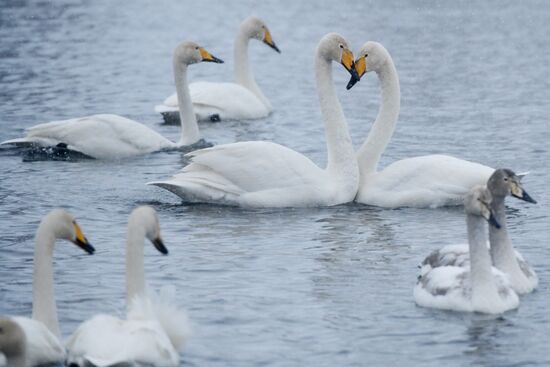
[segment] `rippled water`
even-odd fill
[[[138,204],[150,204],[158,210],[169,257],[159,256],[151,246],[146,249],[146,273],[152,286],[177,285],[179,303],[188,309],[195,331],[182,357],[182,365],[199,366],[473,366],[541,366],[550,364],[548,349],[550,318],[548,311],[550,274],[548,167],[550,76],[550,5],[543,1],[520,2],[504,1],[470,2],[390,1],[324,2],[319,5],[295,1],[165,1],[4,1],[0,7],[0,140],[21,136],[24,127],[52,120],[110,111],[141,121],[170,138],[178,138],[178,127],[163,125],[152,107],[174,91],[170,60],[174,46],[183,39],[196,40],[227,63],[191,66],[190,79],[228,80],[232,78],[232,39],[239,22],[251,13],[263,17],[282,51],[281,56],[256,41],[249,50],[259,84],[277,111],[265,120],[201,125],[203,137],[214,143],[261,139],[276,141],[303,152],[323,166],[326,152],[313,76],[313,53],[320,36],[334,30],[346,36],[355,50],[368,39],[382,42],[393,56],[402,83],[402,113],[393,139],[382,159],[382,165],[414,155],[442,152],[492,165],[531,171],[524,186],[539,202],[538,206],[510,200],[510,225],[514,242],[540,275],[540,289],[522,299],[520,309],[497,318],[416,308],[411,294],[420,261],[432,250],[446,244],[465,241],[464,215],[458,208],[382,210],[353,204],[321,209],[249,210],[201,205],[183,206],[174,195],[143,183],[170,175],[183,165],[181,152],[162,153],[114,162],[23,162],[19,152],[0,148],[0,314],[30,315],[33,236],[42,214],[59,205],[71,210],[98,251],[93,258],[60,241],[55,261],[56,293],[63,335],[68,336],[79,322],[97,312],[119,313],[124,309],[123,258],[127,215]],[[350,91],[346,91],[347,72],[336,65],[335,80],[356,145],[365,137],[379,107],[376,76],[369,76]]]

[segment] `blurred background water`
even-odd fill
[[[526,190],[539,201],[538,206],[509,200],[512,240],[540,275],[539,290],[523,298],[519,310],[495,317],[444,312],[416,307],[412,295],[418,264],[434,248],[465,241],[464,215],[461,208],[385,210],[353,204],[317,209],[250,210],[202,205],[182,205],[176,196],[143,183],[171,175],[183,165],[181,152],[155,154],[119,161],[23,162],[19,151],[0,148],[0,314],[30,315],[33,238],[39,220],[50,209],[61,206],[73,211],[97,252],[92,258],[61,241],[55,255],[56,294],[62,332],[67,337],[81,321],[100,311],[121,314],[124,309],[124,248],[127,216],[136,205],[149,204],[158,210],[169,256],[163,257],[147,246],[145,265],[151,287],[174,283],[178,289],[178,303],[187,308],[195,331],[182,357],[181,365],[206,366],[543,366],[548,366],[550,276],[548,162],[550,79],[550,3],[541,0],[525,2],[503,1],[358,1],[318,2],[241,0],[237,1],[29,1],[3,0],[0,6],[0,140],[21,136],[24,128],[38,123],[98,113],[115,113],[137,120],[176,140],[180,128],[164,125],[152,107],[174,91],[171,61],[173,48],[182,40],[194,40],[227,62],[223,65],[201,64],[190,67],[190,80],[232,80],[232,43],[240,21],[251,14],[263,17],[281,51],[280,55],[256,41],[251,41],[250,57],[257,80],[276,112],[264,120],[201,124],[202,137],[214,143],[254,140],[271,140],[300,151],[324,166],[326,151],[313,74],[313,56],[318,40],[333,30],[345,36],[356,51],[368,39],[382,42],[393,56],[401,81],[402,109],[396,132],[382,159],[382,166],[406,157],[443,152],[497,167],[532,172],[525,180]],[[335,82],[356,146],[365,138],[378,109],[379,93],[375,75],[369,75],[350,91],[344,90],[349,73],[335,65]]]

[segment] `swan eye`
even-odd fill
[[[341,43],[339,46],[342,50],[344,47]]]
[[[365,53],[365,58],[369,57],[368,56],[368,53]]]
[[[504,181],[507,182],[508,180],[507,176],[506,178],[505,176]]]

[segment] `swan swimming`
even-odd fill
[[[41,124],[26,129],[26,137],[8,140],[0,144],[12,144],[20,146],[59,147],[66,148],[96,159],[117,159],[187,146],[198,142],[200,138],[199,131],[195,115],[192,108],[187,83],[187,65],[203,61],[219,63],[224,62],[213,56],[200,46],[192,42],[183,42],[176,47],[173,60],[174,74],[180,105],[187,106],[180,113],[182,123],[181,136],[180,140],[176,143],[169,140],[145,125],[118,115],[108,114],[103,114]]]
[[[365,141],[357,152],[357,157],[360,173],[360,183],[356,199],[359,203],[387,208],[408,207],[436,207],[448,205],[461,205],[464,197],[471,187],[485,183],[494,170],[490,167],[446,155],[428,155],[404,159],[393,163],[381,171],[377,171],[379,161],[393,134],[400,110],[400,88],[397,72],[390,54],[379,42],[367,42],[362,47],[356,60],[356,67],[359,77],[371,71],[375,71],[379,79],[381,87],[381,104],[375,121]],[[350,89],[359,80],[352,78],[346,87]]]
[[[63,209],[55,209],[44,216],[37,230],[35,238],[33,280],[33,301],[32,318],[17,316],[9,317],[12,321],[16,322],[23,331],[26,339],[26,366],[32,366],[63,362],[65,358],[65,350],[60,341],[60,335],[54,292],[53,265],[53,253],[56,239],[62,239],[72,242],[89,254],[93,254],[95,250],[90,244],[72,215]]]
[[[440,266],[421,274],[414,289],[414,299],[419,306],[458,311],[496,314],[517,308],[519,304],[519,298],[511,286],[506,275],[492,266],[489,251],[486,244],[487,240],[487,232],[486,219],[494,228],[499,228],[500,224],[495,218],[491,205],[491,194],[484,186],[474,186],[465,197],[465,207],[469,247],[472,260],[469,267],[451,266]]]
[[[8,318],[0,317],[0,366],[13,367],[25,367],[26,357],[26,337],[23,330],[18,323]]]
[[[257,85],[249,65],[248,54],[249,39],[258,39],[276,51],[281,52],[274,42],[270,32],[265,24],[261,19],[251,16],[244,20],[240,25],[234,44],[234,71],[235,83],[227,82],[223,83],[202,81],[191,83],[189,87],[194,111],[199,121],[209,120],[216,121],[231,119],[256,119],[265,117],[272,112],[272,106],[270,102]],[[166,122],[178,121],[178,100],[175,93],[164,100],[163,105],[156,105],[155,111],[162,114]]]
[[[512,196],[531,203],[537,203],[523,188],[519,177],[512,171],[508,169],[497,169],[487,182],[487,186],[492,196],[491,206],[497,220],[500,224],[500,228],[490,227],[489,234],[490,252],[494,266],[508,276],[512,287],[518,294],[524,294],[532,291],[538,286],[538,278],[534,270],[518,251],[514,250],[508,233],[504,201],[506,196]],[[447,246],[434,252],[424,260],[421,272],[426,272],[433,268],[443,266],[469,266],[470,260],[468,245],[462,244]]]
[[[233,143],[195,151],[188,154],[192,159],[191,163],[170,179],[148,183],[167,189],[189,202],[203,202],[250,207],[303,207],[336,205],[352,201],[356,194],[359,177],[357,162],[345,118],[340,104],[334,89],[332,77],[332,62],[340,62],[351,74],[355,74],[353,56],[344,38],[334,32],[324,36],[319,43],[316,53],[315,71],[318,93],[325,127],[328,155],[328,163],[326,169],[322,169],[305,156],[282,145],[263,141],[256,141]]]
[[[144,269],[144,239],[149,239],[157,250],[163,254],[169,253],[161,239],[159,222],[155,210],[147,205],[136,208],[131,214],[128,223],[128,235],[126,249],[126,287],[127,317],[123,320],[110,315],[98,314],[81,324],[67,342],[68,357],[67,362],[68,367],[84,367],[91,363],[98,367],[116,365],[179,366],[179,351],[183,348],[189,332],[189,323],[185,312],[177,308],[171,301],[149,297],[146,291]]]

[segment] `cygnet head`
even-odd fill
[[[352,75],[352,78],[358,78],[353,59],[353,54],[349,48],[347,41],[340,35],[336,33],[329,33],[323,37],[319,43],[317,50],[317,54],[329,61],[333,61],[342,64],[347,71]]]
[[[174,60],[179,63],[186,65],[202,62],[209,62],[222,63],[224,61],[212,55],[202,47],[197,44],[193,42],[186,41],[179,44],[176,48],[174,52]]]
[[[144,230],[144,235],[154,246],[158,251],[165,255],[168,254],[168,250],[163,243],[161,235],[158,217],[155,209],[149,206],[140,206],[132,211],[128,223],[129,231],[140,228]]]
[[[496,169],[487,182],[487,186],[493,196],[504,197],[510,195],[525,201],[532,203],[537,203],[523,188],[521,184],[521,178],[515,174],[511,169]]]
[[[243,21],[240,26],[240,32],[250,39],[256,39],[261,41],[279,53],[281,52],[274,42],[270,32],[265,23],[260,19],[254,16],[250,16]]]
[[[24,366],[26,346],[26,337],[21,327],[13,320],[8,318],[0,317],[0,354],[4,355],[7,361],[7,366]]]
[[[497,228],[500,228],[500,224],[498,222],[495,217],[494,212],[491,206],[492,197],[490,191],[484,186],[474,186],[468,193],[465,198],[464,201],[465,212],[470,215],[480,216],[484,218],[492,225]]]
[[[61,209],[54,209],[47,214],[42,220],[40,225],[38,231],[47,231],[52,234],[57,239],[62,239],[70,241],[91,255],[95,252],[94,248],[88,241],[73,215],[65,210]]]
[[[369,41],[362,46],[355,61],[355,67],[357,72],[358,78],[351,78],[347,86],[348,90],[352,88],[360,79],[364,74],[373,71],[379,71],[391,58],[389,53],[384,46],[377,42]]]

